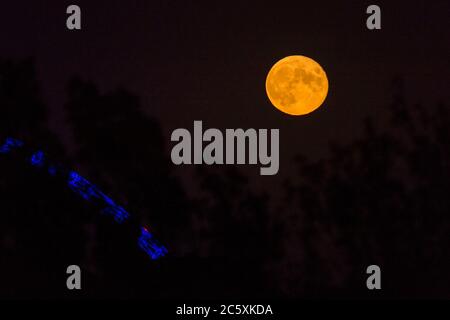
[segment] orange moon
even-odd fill
[[[269,72],[266,79],[266,92],[271,103],[279,110],[287,114],[296,116],[310,113],[322,105],[328,93],[328,80],[325,72],[319,64],[312,59],[305,56],[296,55],[286,57],[275,63]]]

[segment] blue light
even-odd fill
[[[129,219],[129,213],[122,208],[122,207],[116,205],[114,206],[107,207],[102,210],[103,213],[113,216],[116,222],[120,223],[124,222],[128,217]]]
[[[96,203],[100,203],[102,213],[113,216],[116,222],[121,223],[130,217],[130,215],[123,207],[119,206],[109,197],[103,193],[94,185],[73,170],[68,173],[67,183],[70,189],[86,200],[91,201]],[[158,242],[146,228],[141,228],[141,234],[138,240],[139,247],[149,255],[154,260],[164,256],[168,253],[167,249]],[[7,138],[2,146],[0,146],[0,154],[7,154],[14,148],[21,148],[24,144],[22,141],[11,138]],[[38,151],[33,153],[30,159],[31,165],[41,168],[45,166],[46,157],[43,151]],[[57,165],[48,164],[47,170],[50,175],[55,176],[60,172],[61,173],[66,172]]]
[[[86,200],[96,199],[99,200],[103,200],[105,207],[102,210],[103,213],[113,216],[117,223],[122,223],[129,217],[129,213],[121,207],[114,203],[114,201],[103,193],[96,187],[84,178],[74,171],[70,171],[69,176],[68,185],[73,191],[80,195]]]
[[[5,142],[0,148],[0,153],[5,154],[9,153],[12,149],[13,148],[18,148],[23,146],[23,142],[19,140],[13,138],[7,137],[9,138],[6,138]]]
[[[72,170],[69,174],[69,178],[68,183],[69,187],[75,192],[82,196],[85,200],[89,200],[93,195],[95,191],[94,190],[90,182],[85,179],[77,173],[73,171]]]
[[[138,244],[140,248],[148,254],[151,258],[151,259],[155,260],[166,255],[168,252],[166,248],[159,243],[147,229],[142,227],[141,230],[141,235],[138,240]]]
[[[42,151],[38,151],[32,155],[31,160],[32,165],[38,167],[42,167],[44,164],[45,155],[44,154]]]

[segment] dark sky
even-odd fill
[[[66,82],[74,73],[97,84],[103,92],[122,85],[141,97],[146,111],[160,119],[169,144],[170,133],[177,127],[192,128],[193,120],[203,120],[206,127],[229,128],[280,128],[281,157],[280,176],[292,170],[292,156],[300,152],[315,158],[326,154],[329,139],[349,141],[360,133],[362,116],[370,114],[379,122],[389,102],[391,82],[397,74],[405,79],[408,100],[429,104],[449,100],[448,81],[449,59],[448,41],[449,1],[406,1],[376,2],[382,9],[382,31],[368,31],[365,26],[367,1],[272,1],[269,6],[260,2],[236,1],[101,1],[15,1],[2,4],[0,12],[1,58],[35,57],[45,99],[53,110],[52,124],[59,133],[64,131],[64,123],[60,121]],[[319,62],[327,73],[330,85],[329,93],[324,105],[310,116],[291,117],[281,113],[271,106],[265,94],[264,82],[269,69],[278,59],[295,54],[306,55]],[[66,6],[77,3],[82,9],[82,31],[66,30]],[[258,176],[259,170],[254,168],[254,175]]]

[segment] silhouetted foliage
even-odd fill
[[[434,108],[407,104],[400,79],[394,82],[393,102],[387,109],[391,116],[387,129],[367,118],[363,134],[346,146],[331,142],[329,157],[313,162],[300,155],[296,158],[299,170],[284,183],[284,201],[282,207],[275,208],[268,190],[264,193],[254,191],[246,177],[235,167],[199,167],[194,176],[201,190],[191,197],[173,170],[159,122],[142,112],[139,98],[124,89],[101,94],[93,84],[74,77],[69,84],[66,111],[75,151],[68,156],[58,138],[48,128],[47,110],[41,98],[32,62],[0,61],[0,137],[16,136],[33,148],[42,148],[53,158],[79,171],[127,209],[139,223],[149,226],[169,249],[170,255],[162,261],[152,262],[139,249],[127,230],[97,212],[81,201],[64,186],[64,182],[49,178],[17,158],[0,156],[0,195],[2,218],[0,225],[0,297],[139,297],[143,298],[194,297],[207,298],[230,297],[272,297],[367,296],[365,268],[371,264],[381,265],[383,273],[383,292],[392,296],[444,296],[449,280],[446,270],[450,265],[448,253],[450,228],[449,214],[449,109],[443,104]],[[82,264],[86,288],[80,295],[65,290],[65,268],[71,264]]]
[[[291,213],[287,218],[298,221],[291,226],[287,245],[287,259],[281,267],[287,291],[295,295],[324,295],[345,294],[353,296],[368,295],[365,286],[365,268],[371,264],[378,264],[386,271],[384,279],[384,293],[403,296],[438,296],[443,294],[449,280],[444,271],[450,264],[448,255],[449,203],[447,195],[449,188],[449,138],[448,127],[450,123],[446,108],[442,105],[434,109],[426,109],[418,105],[411,107],[405,103],[401,81],[397,79],[394,83],[394,100],[390,108],[392,125],[386,130],[379,129],[367,118],[364,134],[352,144],[346,146],[332,145],[329,158],[316,162],[308,162],[304,156],[297,159],[300,173],[296,181],[287,183],[287,211]],[[288,250],[293,245],[302,253],[295,255]],[[286,268],[292,268],[293,263],[299,271],[290,274]]]

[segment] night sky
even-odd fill
[[[364,119],[369,116],[379,128],[389,128],[391,124],[388,119],[395,89],[394,84],[399,78],[404,84],[404,95],[408,104],[430,106],[448,102],[450,98],[448,71],[450,67],[448,34],[450,6],[449,1],[322,1],[273,1],[269,3],[242,1],[174,1],[162,0],[30,1],[17,0],[0,5],[0,58],[16,60],[33,58],[43,100],[50,110],[49,126],[63,142],[69,152],[75,150],[76,144],[66,121],[67,85],[72,77],[77,76],[96,85],[103,94],[124,87],[140,98],[145,113],[157,119],[164,135],[166,157],[170,160],[170,134],[177,128],[193,129],[193,120],[202,120],[204,128],[253,128],[280,129],[280,170],[277,176],[259,176],[259,166],[238,166],[249,178],[249,183],[256,191],[261,188],[277,199],[284,180],[298,172],[296,155],[303,154],[313,161],[328,157],[331,142],[351,143],[363,135]],[[280,112],[270,104],[265,91],[266,76],[273,64],[288,55],[306,55],[321,64],[329,79],[329,92],[324,104],[314,112],[306,116],[294,117]],[[66,7],[71,4],[80,5],[82,12],[82,31],[69,31],[66,27]],[[188,195],[198,186],[192,167],[167,164],[182,179]],[[371,31],[366,28],[366,7],[371,4],[380,5],[382,29]],[[140,143],[145,145],[146,137],[141,137]],[[337,253],[329,248],[330,255]]]
[[[64,123],[60,121],[67,80],[75,74],[94,82],[105,92],[122,85],[140,96],[147,112],[160,118],[167,137],[177,127],[191,128],[194,120],[204,120],[204,126],[222,128],[279,128],[281,132],[281,175],[291,170],[292,152],[301,152],[314,157],[323,155],[329,139],[346,141],[359,134],[363,117],[369,114],[380,120],[384,111],[379,107],[390,103],[392,79],[402,77],[412,103],[432,103],[448,100],[447,79],[442,73],[449,68],[447,36],[449,6],[447,1],[401,1],[378,3],[382,10],[382,30],[368,31],[365,26],[367,1],[352,1],[343,3],[316,1],[273,2],[269,5],[248,3],[244,1],[218,3],[209,1],[201,1],[194,4],[175,1],[95,1],[77,1],[82,10],[82,31],[70,32],[65,27],[65,9],[71,1],[18,1],[3,5],[0,21],[1,56],[34,57],[46,100],[53,110],[52,125],[59,132],[64,133]],[[270,105],[264,89],[265,78],[271,66],[282,57],[297,54],[310,56],[322,65],[331,85],[325,105],[307,117],[291,117],[279,112]]]

